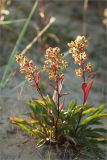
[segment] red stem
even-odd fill
[[[77,132],[78,128],[79,125],[82,117],[82,113],[81,115],[80,113],[79,118],[77,125],[75,129],[75,132]],[[87,83],[86,82],[85,72],[83,71],[83,77],[82,75],[83,81],[83,83]],[[82,70],[84,70],[84,64],[81,63],[81,66]],[[85,100],[84,102],[85,98],[85,93],[84,91],[84,96],[83,105],[85,104]]]
[[[43,100],[45,104],[46,105],[47,105],[46,102],[45,98],[43,96],[40,88],[38,83],[36,83],[34,72],[32,75],[34,79],[34,82],[36,86],[36,89],[40,96]]]
[[[81,63],[81,67],[83,71],[83,76],[82,76],[84,84],[85,82],[86,84],[86,79],[84,69],[84,65],[85,64]],[[84,98],[85,100],[85,91],[84,93]],[[83,99],[83,104],[85,104],[85,102]]]
[[[55,138],[57,142],[58,134],[57,136],[58,132],[58,127],[57,129],[59,117],[60,112],[59,108],[60,98],[59,87],[58,83],[58,79],[56,80],[56,84],[57,98],[57,107],[58,105],[57,113],[58,113],[55,125]]]

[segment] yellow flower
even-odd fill
[[[79,55],[81,60],[83,61],[87,59],[87,55],[86,52],[81,52]]]
[[[81,59],[79,55],[78,55],[74,57],[74,61],[76,65],[77,64],[81,65]]]
[[[104,11],[104,16],[107,17],[107,8],[105,8]]]
[[[68,43],[68,45],[70,49],[71,55],[72,53],[72,58],[73,58],[75,63],[79,65],[82,65],[85,61],[87,59],[87,55],[85,51],[85,50],[87,47],[88,43],[87,39],[83,36],[77,36],[76,40],[75,41],[71,41],[71,43]]]
[[[29,60],[29,58],[22,54],[20,54],[16,56],[16,61],[20,66],[20,72],[23,74],[25,74],[25,78],[30,81],[34,80],[34,76],[33,76],[36,71],[36,68],[38,67],[34,66],[33,65],[32,60]]]
[[[16,56],[16,61],[20,66],[31,65],[32,65],[32,60],[29,60],[28,57],[27,57],[24,55],[22,54],[20,54]]]
[[[93,64],[89,63],[85,66],[85,71],[92,71],[93,67]]]
[[[86,49],[88,45],[88,41],[87,40],[84,36],[77,36],[76,40],[75,41],[76,44],[78,49],[84,49],[85,50]]]
[[[71,41],[71,43],[68,43],[68,45],[70,49],[71,55],[72,53],[72,58],[74,59],[74,63],[79,65],[80,67],[80,68],[75,70],[76,75],[79,76],[83,76],[84,73],[88,71],[88,72],[91,71],[92,71],[93,65],[90,63],[87,64],[88,57],[86,52],[85,50],[87,49],[88,43],[87,39],[83,36],[77,36],[76,40],[75,41]]]
[[[80,68],[76,69],[75,70],[76,75],[82,77],[83,75],[83,70]]]
[[[34,77],[30,74],[28,75],[26,75],[25,78],[29,81],[33,81],[34,79]]]
[[[72,56],[74,59],[75,64],[81,65],[86,61],[87,57],[87,56],[86,52],[81,52],[80,54],[76,54]]]
[[[62,72],[67,66],[68,64],[63,58],[64,55],[59,53],[60,52],[60,48],[56,47],[55,48],[49,47],[46,51],[45,59],[45,63],[43,68],[45,72],[46,71],[48,74],[50,79],[58,79],[62,78],[63,75]]]
[[[104,17],[105,17],[103,21],[103,23],[107,28],[107,8],[105,8],[104,11]]]
[[[72,42],[68,43],[68,45],[70,49],[71,53],[83,52],[86,48],[87,50],[88,43],[87,39],[83,36],[77,36],[76,40],[74,41],[70,41]]]

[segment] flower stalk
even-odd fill
[[[68,43],[68,45],[70,49],[71,55],[72,53],[72,58],[74,59],[74,63],[78,65],[80,67],[76,69],[75,68],[75,72],[77,76],[82,77],[83,81],[81,86],[83,93],[83,104],[85,104],[87,100],[89,93],[90,90],[92,86],[93,82],[93,80],[90,80],[88,83],[88,79],[89,75],[93,76],[93,71],[92,73],[93,66],[94,65],[88,62],[88,58],[86,50],[88,46],[88,40],[83,36],[77,36],[76,40],[74,41],[70,41],[72,42]]]
[[[45,71],[48,73],[50,79],[54,80],[55,84],[55,86],[51,85],[54,90],[53,99],[57,106],[57,115],[55,125],[55,139],[57,143],[58,135],[58,122],[61,110],[63,108],[64,104],[65,103],[60,104],[61,92],[62,86],[61,87],[60,84],[62,85],[63,79],[64,81],[64,77],[63,70],[66,69],[67,65],[68,65],[67,60],[66,62],[63,58],[64,55],[59,53],[60,52],[60,48],[57,47],[53,48],[49,47],[46,51],[45,59],[44,70]]]
[[[43,100],[46,105],[46,101],[41,91],[39,84],[40,73],[42,72],[38,71],[37,70],[37,66],[34,66],[32,60],[29,60],[29,58],[25,56],[25,55],[21,53],[22,54],[17,55],[16,57],[16,61],[20,66],[20,72],[23,74],[25,74],[25,77],[28,81],[32,81],[34,83],[34,87],[35,86],[37,91],[39,95]]]
[[[90,80],[88,83],[88,79],[89,75],[92,76],[93,74],[92,72],[93,66],[92,64],[87,62],[88,60],[87,52],[85,50],[87,49],[88,45],[88,40],[83,36],[77,36],[76,40],[75,41],[71,41],[68,45],[70,49],[71,55],[72,53],[72,58],[74,59],[74,63],[78,65],[80,67],[77,69],[75,69],[75,72],[77,76],[82,77],[83,80],[82,83],[81,87],[83,92],[83,104],[84,106],[86,102],[89,94],[89,92],[92,86],[93,82],[93,80]],[[80,113],[77,125],[75,129],[75,132],[77,132],[79,124],[80,124],[82,116],[82,109],[80,109]]]

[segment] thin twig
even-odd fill
[[[51,17],[49,22],[40,32],[31,42],[27,45],[23,51],[20,52],[23,54],[24,54],[36,43],[34,42],[38,42],[37,41],[46,31],[55,21],[56,19],[53,17]]]

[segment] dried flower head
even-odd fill
[[[103,23],[107,28],[107,8],[105,8],[104,11],[104,16]]]
[[[72,53],[72,58],[74,59],[74,63],[79,65],[81,67],[77,69],[76,68],[75,72],[77,76],[83,76],[85,72],[89,71],[88,72],[92,71],[93,65],[91,63],[87,64],[87,58],[88,60],[87,54],[85,50],[87,49],[88,45],[88,40],[83,36],[77,36],[76,40],[75,41],[71,41],[71,43],[68,43],[68,45],[70,49],[71,55]]]
[[[16,56],[16,61],[20,66],[20,72],[23,74],[25,74],[25,78],[30,81],[34,80],[34,75],[36,71],[36,66],[33,66],[32,60],[29,60],[28,57],[24,56],[26,55],[20,54]]]
[[[4,21],[5,17],[9,15],[10,12],[9,11],[7,8],[7,7],[11,2],[11,0],[0,0],[0,21]]]
[[[63,76],[63,75],[62,71],[66,68],[68,64],[63,58],[64,55],[63,54],[59,54],[60,50],[61,49],[57,47],[53,48],[49,47],[46,51],[45,60],[46,58],[44,66],[44,71],[48,72],[50,80],[51,79],[55,79],[53,80],[57,79],[61,79]]]

